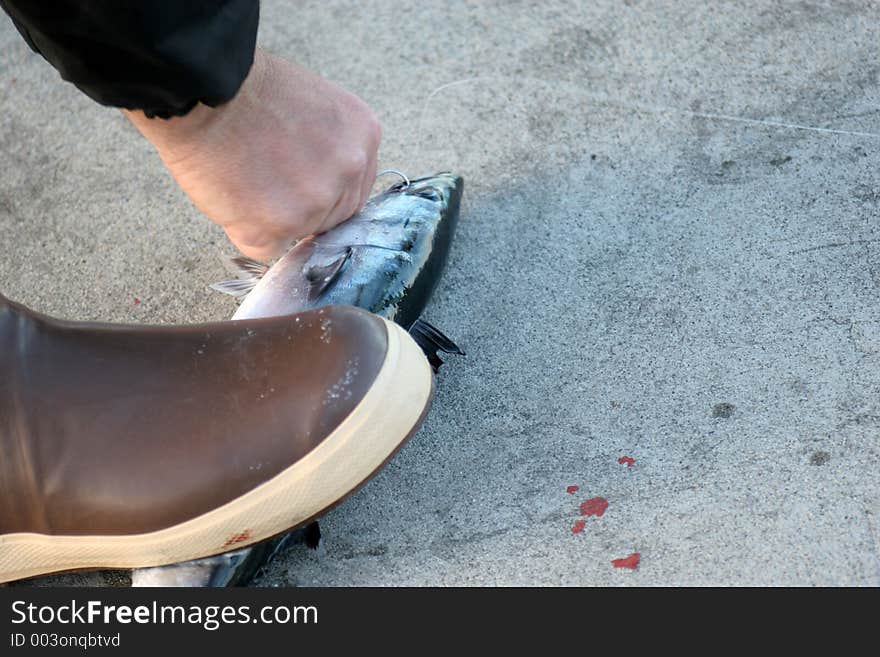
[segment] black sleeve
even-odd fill
[[[150,117],[167,117],[185,114],[199,102],[213,107],[227,101],[237,93],[253,62],[259,13],[259,0],[137,0],[0,0],[0,4],[33,50],[40,54],[58,70],[62,77],[101,104],[142,110]]]

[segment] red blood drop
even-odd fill
[[[625,558],[615,559],[611,562],[614,568],[625,568],[634,570],[638,568],[640,560],[640,553],[635,552]]]
[[[626,467],[631,467],[634,463],[634,459],[628,456],[622,456],[618,458],[618,463],[621,464],[625,464],[628,466]]]
[[[566,488],[566,492],[569,494],[573,494],[579,490],[579,486],[575,485],[571,485]]]
[[[639,567],[639,561],[643,556],[637,552],[633,552],[632,554],[622,559],[612,559],[610,564],[616,568],[629,568],[630,570],[634,570]]]
[[[573,534],[577,534],[582,533],[584,529],[586,524],[586,520],[580,519],[575,522],[574,526],[572,526],[571,531]]]
[[[139,298],[135,297],[134,300],[134,305],[139,305],[141,302]]]
[[[600,497],[597,497],[586,500],[580,504],[580,514],[584,516],[591,516],[602,517],[608,506],[608,501],[604,498]]]

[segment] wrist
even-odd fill
[[[205,133],[227,122],[229,116],[238,112],[240,105],[245,105],[261,86],[267,65],[267,55],[258,47],[255,51],[252,67],[237,94],[226,103],[213,107],[198,103],[185,115],[168,118],[148,118],[143,111],[123,109],[123,113],[146,139],[155,147],[166,164],[170,161],[184,159],[198,141],[204,139]]]

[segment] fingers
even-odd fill
[[[356,213],[360,206],[358,205],[361,191],[361,184],[360,180],[356,180],[345,185],[343,190],[336,203],[330,210],[325,217],[320,223],[317,233],[322,233],[343,222]]]
[[[252,215],[248,222],[238,222],[225,228],[228,237],[238,250],[246,256],[263,261],[271,260],[283,254],[294,240],[304,237],[308,234],[320,234],[347,220],[362,207],[365,193],[369,193],[371,185],[366,182],[375,179],[376,163],[374,159],[356,178],[337,182],[337,189],[325,189],[320,193],[314,189],[310,191],[316,198],[312,198],[308,209],[295,203],[282,207],[277,207]]]
[[[320,223],[319,228],[316,232],[323,232],[345,221],[358,212],[363,206],[368,198],[377,173],[378,163],[378,141],[372,141],[367,147],[365,157],[366,165],[350,168],[357,175],[346,182],[337,201]],[[381,130],[377,128],[376,133],[376,139],[380,138]]]

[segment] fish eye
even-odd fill
[[[421,188],[423,189],[414,190],[412,194],[428,200],[435,201],[435,202],[440,200],[440,195],[435,189],[431,188]]]

